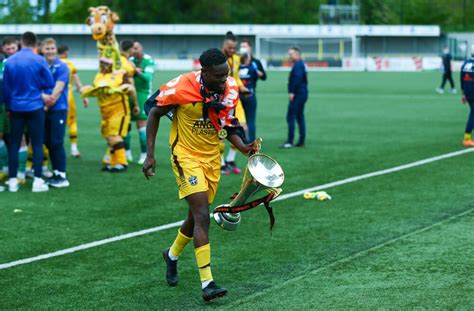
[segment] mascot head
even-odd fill
[[[100,6],[96,7],[90,7],[89,12],[90,14],[85,23],[90,26],[92,32],[92,36],[94,40],[99,41],[105,38],[108,33],[112,33],[115,23],[119,21],[119,17],[116,13],[111,11],[107,6]]]

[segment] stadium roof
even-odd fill
[[[440,36],[440,27],[437,25],[427,25],[423,26],[419,25],[343,25],[247,25],[225,24],[215,25],[209,24],[117,24],[114,32],[119,35],[222,35],[231,30],[237,35],[274,36],[306,36],[310,37],[315,36],[342,37],[365,36],[409,36],[432,37]],[[90,27],[84,24],[8,24],[6,25],[0,25],[0,34],[21,34],[26,31],[32,31],[40,35],[48,35],[52,34],[61,35],[90,35]]]

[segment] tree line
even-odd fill
[[[84,23],[88,13],[87,9],[91,6],[106,5],[118,13],[123,24],[170,24],[174,23],[185,24],[319,24],[319,10],[320,4],[327,4],[327,0],[209,0],[187,0],[173,1],[165,0],[143,1],[117,0],[38,0],[34,2],[27,0],[0,0],[0,20],[3,24],[8,23],[14,24],[29,23]],[[407,24],[420,25],[433,24],[440,25],[444,31],[465,31],[474,30],[474,20],[469,17],[474,15],[474,0],[360,0],[360,24]],[[353,0],[338,0],[342,4],[351,4]],[[51,11],[52,4],[56,4],[56,10]],[[36,2],[35,7],[31,4]]]

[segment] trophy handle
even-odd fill
[[[254,154],[260,153],[261,147],[261,145],[263,141],[263,139],[259,137],[260,138],[256,138],[255,143],[255,144],[257,148],[256,147],[256,152]]]

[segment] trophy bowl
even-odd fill
[[[280,165],[273,159],[267,155],[261,153],[257,153],[249,157],[243,178],[240,190],[233,200],[228,204],[224,204],[217,207],[214,211],[219,208],[229,208],[242,206],[249,203],[254,196],[260,192],[264,192],[267,194],[270,192],[276,193],[277,196],[282,190],[277,188],[282,185],[284,181],[284,172]],[[241,221],[241,217],[240,213],[234,212],[213,212],[213,217],[217,224],[222,228],[229,231],[235,231],[239,226]]]

